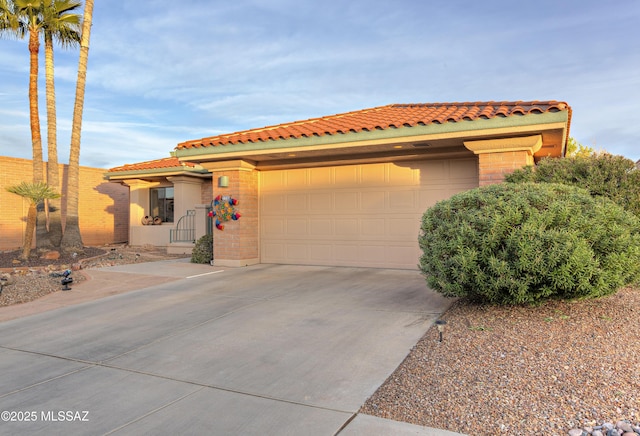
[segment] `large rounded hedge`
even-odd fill
[[[633,214],[626,211],[608,199],[592,197],[587,191],[580,188],[558,184],[510,183],[483,187],[461,193],[436,204],[423,214],[419,243],[423,253],[420,259],[420,268],[431,287],[446,296],[466,297],[480,301],[501,304],[533,304],[551,298],[571,299],[597,297],[610,294],[623,286],[636,283],[640,276],[640,220]]]

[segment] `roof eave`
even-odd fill
[[[209,173],[206,169],[200,168],[196,168],[190,169],[183,166],[178,167],[147,169],[120,171],[116,171],[105,173],[105,179],[112,181],[118,180],[117,181],[135,178],[150,177],[166,177],[182,175],[201,177],[209,175]]]
[[[270,153],[284,149],[303,150],[343,147],[365,146],[392,141],[397,142],[411,142],[417,140],[441,139],[463,137],[467,133],[477,136],[505,135],[512,131],[520,133],[562,128],[565,143],[568,135],[570,113],[566,110],[536,114],[514,115],[507,117],[475,120],[438,124],[434,123],[409,127],[391,128],[372,131],[363,131],[320,136],[293,138],[247,143],[175,149],[175,156],[182,161],[199,161],[227,159]]]

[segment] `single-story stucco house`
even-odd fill
[[[109,181],[121,183],[130,187],[130,245],[153,244],[179,250],[207,232],[207,215],[209,205],[216,211],[217,228],[213,225],[214,243],[214,265],[241,266],[259,263],[275,263],[416,269],[420,253],[417,241],[422,214],[428,207],[461,191],[502,181],[505,174],[547,156],[560,157],[564,155],[571,121],[571,109],[567,103],[556,101],[395,104],[181,142],[168,158],[111,168],[106,175]],[[148,224],[155,217],[158,225]]]

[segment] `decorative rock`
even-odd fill
[[[607,436],[621,436],[618,430],[614,428],[614,429],[609,430],[608,429]]]
[[[43,259],[52,260],[56,260],[60,258],[60,252],[53,250],[52,251],[48,251],[44,253],[41,257]]]
[[[569,430],[568,435],[571,436],[583,436],[583,432],[584,433],[582,429],[574,429],[576,428]]]
[[[604,435],[601,430],[594,430],[591,434],[591,436],[604,436]]]
[[[618,421],[616,425],[616,428],[621,431],[627,433],[633,433],[633,430],[631,425],[630,424],[630,423],[623,421]]]
[[[11,285],[15,283],[15,279],[12,275],[8,274],[2,274],[0,277],[0,281],[4,282],[1,284],[4,286],[6,286]]]
[[[633,432],[624,432],[622,436],[637,436],[637,433]]]

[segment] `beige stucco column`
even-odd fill
[[[129,187],[129,192],[130,198],[129,202],[130,206],[129,220],[129,227],[134,226],[141,225],[142,218],[146,215],[149,208],[149,188],[156,184],[138,179],[129,179],[122,182],[125,185]]]
[[[534,154],[542,148],[542,139],[541,135],[535,135],[533,136],[471,141],[465,141],[464,144],[466,148],[478,155],[479,161],[479,186],[481,186],[503,182],[506,175],[511,173],[515,170],[525,166],[534,164]]]
[[[143,217],[147,215],[149,208],[149,188],[158,184],[138,179],[128,179],[121,182],[125,185],[129,187],[129,244],[133,246],[139,246],[152,241],[146,241],[139,230],[142,226],[141,221]]]
[[[259,239],[259,226],[258,213],[259,209],[258,172],[253,164],[242,160],[224,162],[204,163],[200,164],[213,173],[213,198],[219,195],[231,197],[239,201],[235,209],[242,217],[236,221],[232,220],[222,223],[225,230],[213,229],[214,241],[214,265],[235,267],[256,264],[260,262]],[[228,179],[228,187],[219,186],[219,178],[225,175]]]
[[[166,179],[173,184],[174,192],[174,225],[182,216],[186,215],[188,210],[195,210],[195,205],[202,203],[201,196],[201,186],[204,179],[185,176],[173,176]]]

